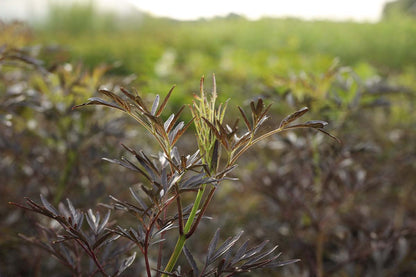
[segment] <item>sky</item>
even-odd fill
[[[239,14],[251,19],[257,19],[264,16],[289,17],[299,17],[305,19],[320,19],[343,20],[368,21],[377,21],[380,17],[383,6],[388,0],[315,0],[253,0],[249,1],[239,0],[207,0],[203,1],[191,0],[0,0],[0,18],[11,18],[15,17],[26,20],[45,15],[48,3],[55,2],[61,3],[76,2],[85,2],[94,1],[99,9],[109,10],[120,13],[126,13],[138,9],[159,16],[169,17],[181,20],[193,20],[201,18],[209,18],[215,16],[223,16],[233,13]]]
[[[287,16],[300,17],[306,19],[325,19],[342,20],[375,21],[379,19],[383,7],[387,0],[342,0],[340,1],[334,0],[263,0],[241,1],[213,0],[207,1],[185,0],[166,1],[160,0],[126,0],[143,10],[159,16],[166,16],[184,20],[188,20],[197,19],[201,17],[211,17],[217,15],[226,15],[230,13],[240,14],[252,19],[257,19],[263,16]]]

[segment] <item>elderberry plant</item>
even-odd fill
[[[197,261],[186,245],[190,237],[195,236],[198,226],[203,219],[217,189],[224,180],[231,179],[228,175],[237,165],[238,158],[258,142],[283,131],[299,128],[312,128],[335,138],[322,129],[328,124],[317,119],[300,124],[292,123],[307,112],[308,108],[303,108],[285,117],[277,128],[264,132],[261,127],[268,118],[269,105],[265,106],[262,99],[250,103],[251,118],[242,108],[238,107],[246,132],[239,132],[238,120],[231,126],[225,123],[227,102],[217,105],[217,98],[215,76],[213,76],[213,91],[208,96],[204,90],[204,77],[200,83],[200,93],[189,106],[193,119],[186,123],[179,120],[186,106],[182,106],[177,112],[163,120],[162,116],[174,87],[168,93],[162,102],[158,94],[150,108],[138,94],[121,88],[122,97],[111,91],[103,89],[98,91],[112,101],[96,97],[91,98],[85,103],[73,108],[89,105],[102,105],[125,112],[139,123],[152,136],[159,146],[160,152],[154,155],[122,145],[134,157],[135,161],[126,158],[104,160],[120,165],[133,171],[142,176],[147,181],[137,189],[130,187],[131,200],[122,200],[110,194],[111,204],[105,206],[108,210],[104,216],[89,209],[86,213],[76,209],[69,199],[65,205],[60,203],[57,210],[42,194],[40,204],[26,197],[26,204],[10,203],[16,206],[45,216],[58,224],[38,225],[42,237],[36,238],[19,235],[24,239],[46,250],[71,271],[73,276],[89,275],[118,276],[135,262],[138,250],[146,276],[231,276],[256,269],[278,267],[296,262],[299,260],[279,261],[280,253],[276,253],[277,246],[267,247],[268,240],[250,248],[248,240],[237,246],[242,233],[230,237],[219,245],[219,228],[209,244],[205,261]],[[195,125],[194,131],[198,146],[195,152],[190,154],[183,154],[176,145],[191,124]],[[111,218],[111,211],[123,211],[133,215],[138,225],[126,227],[118,225],[119,218]],[[177,262],[182,252],[189,264],[190,271],[183,272]],[[176,234],[177,242],[173,249],[169,249],[166,239],[168,232]],[[185,206],[185,201],[192,195],[193,203]],[[86,255],[89,265],[85,266],[85,260],[82,255]]]

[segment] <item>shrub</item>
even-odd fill
[[[57,210],[42,194],[40,204],[26,197],[26,204],[10,203],[19,207],[42,215],[50,219],[39,225],[43,239],[20,235],[24,239],[44,249],[53,255],[76,276],[86,272],[93,275],[99,273],[105,276],[118,276],[132,264],[136,257],[135,248],[141,252],[146,275],[178,276],[181,274],[181,267],[177,265],[180,254],[184,253],[190,267],[186,274],[193,276],[219,276],[223,274],[231,275],[256,269],[278,267],[296,262],[298,260],[278,261],[280,254],[275,254],[276,246],[266,250],[267,240],[249,249],[247,241],[237,248],[236,243],[241,238],[241,233],[227,239],[219,245],[219,229],[215,234],[209,245],[205,261],[197,262],[186,245],[190,237],[194,236],[202,219],[206,217],[206,212],[215,192],[224,180],[230,180],[229,174],[237,165],[237,159],[256,143],[280,132],[300,128],[312,128],[330,136],[323,128],[327,123],[323,121],[314,120],[299,124],[292,123],[306,113],[309,109],[303,108],[283,119],[278,128],[265,132],[260,128],[267,119],[270,105],[266,107],[261,99],[251,102],[251,118],[242,109],[238,108],[247,132],[240,134],[237,121],[231,126],[227,124],[225,114],[228,102],[217,105],[215,78],[213,78],[213,93],[207,96],[204,90],[204,79],[200,84],[200,93],[189,107],[194,118],[186,123],[178,120],[185,107],[181,107],[177,113],[164,118],[163,113],[166,107],[173,88],[169,92],[162,102],[158,94],[150,108],[140,96],[121,88],[124,98],[108,90],[103,89],[99,91],[113,101],[109,101],[96,97],[90,98],[88,102],[77,107],[88,105],[101,105],[125,112],[139,123],[153,137],[155,144],[159,145],[160,152],[152,154],[142,150],[137,151],[127,146],[122,145],[136,160],[136,164],[127,158],[105,160],[122,166],[135,172],[143,178],[145,183],[129,189],[134,202],[120,199],[110,195],[112,205],[102,204],[107,210],[103,217],[99,211],[89,210],[85,213],[75,208],[70,200],[66,199],[66,205],[60,203]],[[194,133],[197,143],[197,150],[185,156],[176,145],[193,122],[195,126]],[[126,228],[119,225],[123,216],[119,211],[127,212],[135,217],[135,222]],[[169,250],[169,240],[171,236],[178,238],[173,250]],[[86,256],[94,265],[87,267]],[[183,204],[193,198],[193,204]],[[112,210],[117,216],[110,219]],[[169,257],[168,263],[163,261]]]

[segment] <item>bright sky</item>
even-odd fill
[[[240,14],[252,19],[256,19],[262,16],[290,16],[301,17],[307,19],[325,19],[346,20],[350,19],[362,21],[374,21],[378,20],[381,14],[383,6],[389,0],[343,0],[341,1],[333,0],[257,0],[245,1],[241,0],[237,1],[217,0],[200,1],[194,0],[176,0],[172,1],[154,0],[124,0],[128,1],[140,9],[151,13],[158,16],[166,16],[184,20],[195,19],[202,17],[210,17],[218,15],[226,15],[230,13],[235,13]]]
[[[299,17],[305,19],[324,19],[343,20],[372,21],[378,20],[381,14],[383,6],[389,0],[271,0],[207,0],[201,1],[195,0],[0,0],[0,19],[5,18],[19,18],[25,20],[30,20],[45,15],[48,5],[55,2],[62,3],[87,3],[93,1],[98,8],[112,11],[120,13],[132,12],[136,6],[139,10],[145,11],[157,16],[163,16],[183,20],[191,20],[198,19],[202,17],[207,18],[215,16],[223,16],[233,13],[243,15],[251,19],[256,19],[263,16],[284,16]]]

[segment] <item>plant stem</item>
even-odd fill
[[[323,269],[323,246],[325,238],[325,234],[323,230],[320,228],[319,227],[318,234],[316,250],[316,265],[317,263],[316,275],[317,277],[321,277],[324,276]]]
[[[190,230],[194,221],[197,212],[201,203],[202,198],[206,188],[206,185],[203,185],[199,190],[195,199],[194,204],[184,228],[184,232],[179,237],[173,252],[166,267],[164,271],[167,272],[171,272],[173,269],[180,255],[185,244],[186,239],[187,239],[186,235]],[[162,277],[167,277],[167,275],[163,273]]]

